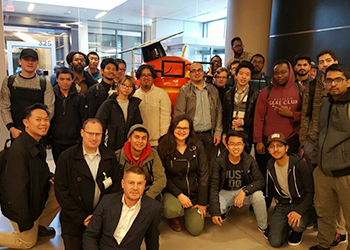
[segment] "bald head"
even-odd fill
[[[204,73],[202,65],[199,63],[193,63],[190,67],[190,78],[193,83],[197,85],[198,84],[202,84],[204,81]]]

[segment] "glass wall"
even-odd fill
[[[5,46],[8,60],[7,65],[8,75],[20,70],[17,63],[20,49],[26,47],[37,48],[40,56],[40,68],[44,71],[44,75],[51,75],[55,65],[67,65],[65,58],[69,51],[81,51],[85,53],[95,50],[100,56],[101,60],[106,57],[123,58],[127,63],[127,69],[128,73],[143,63],[142,50],[137,48],[144,43],[148,43],[157,39],[166,38],[161,42],[167,55],[183,56],[190,61],[209,61],[213,55],[218,54],[224,59],[224,44],[227,0],[217,1],[210,0],[206,1],[192,0],[165,1],[161,0],[119,0],[107,1],[77,0],[73,1],[63,0],[54,2],[49,0],[2,0],[4,18]],[[171,37],[175,33],[180,34]],[[187,50],[183,50],[186,44]]]

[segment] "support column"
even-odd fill
[[[267,61],[269,45],[270,27],[271,14],[272,0],[229,0],[227,8],[227,26],[226,31],[225,54],[226,61],[233,56],[233,53],[230,42],[233,37],[241,37],[243,43],[245,47],[244,51],[251,53],[252,55],[258,53],[262,54],[266,58],[264,72],[266,72]]]

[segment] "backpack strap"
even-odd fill
[[[38,77],[40,78],[40,85],[42,92],[45,92],[46,90],[46,79],[42,77]]]
[[[10,77],[9,75],[8,82],[8,87],[10,90],[11,92],[13,89],[13,85],[16,75],[11,75]],[[42,77],[38,77],[40,78],[40,87],[42,92],[45,92],[46,90],[46,79]]]
[[[268,85],[267,90],[267,99],[268,99],[271,93],[273,86],[273,84],[269,84],[271,85]]]

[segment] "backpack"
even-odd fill
[[[10,77],[9,75],[8,82],[8,87],[12,94],[13,86],[13,85],[16,75],[11,75]],[[45,92],[46,90],[46,79],[42,77],[38,77],[40,78],[40,85],[42,92]]]
[[[8,155],[9,150],[10,146],[8,146],[8,144],[11,140],[11,144],[13,140],[9,139],[8,138],[5,142],[4,148],[1,152],[0,150],[0,201],[1,203],[1,198],[2,182],[2,178],[5,166],[7,161]]]
[[[300,97],[301,100],[303,95],[303,90],[300,84],[296,82],[295,81],[295,85],[297,90]],[[269,85],[268,84],[267,91],[267,99],[268,99],[272,90],[273,86],[273,84]]]

